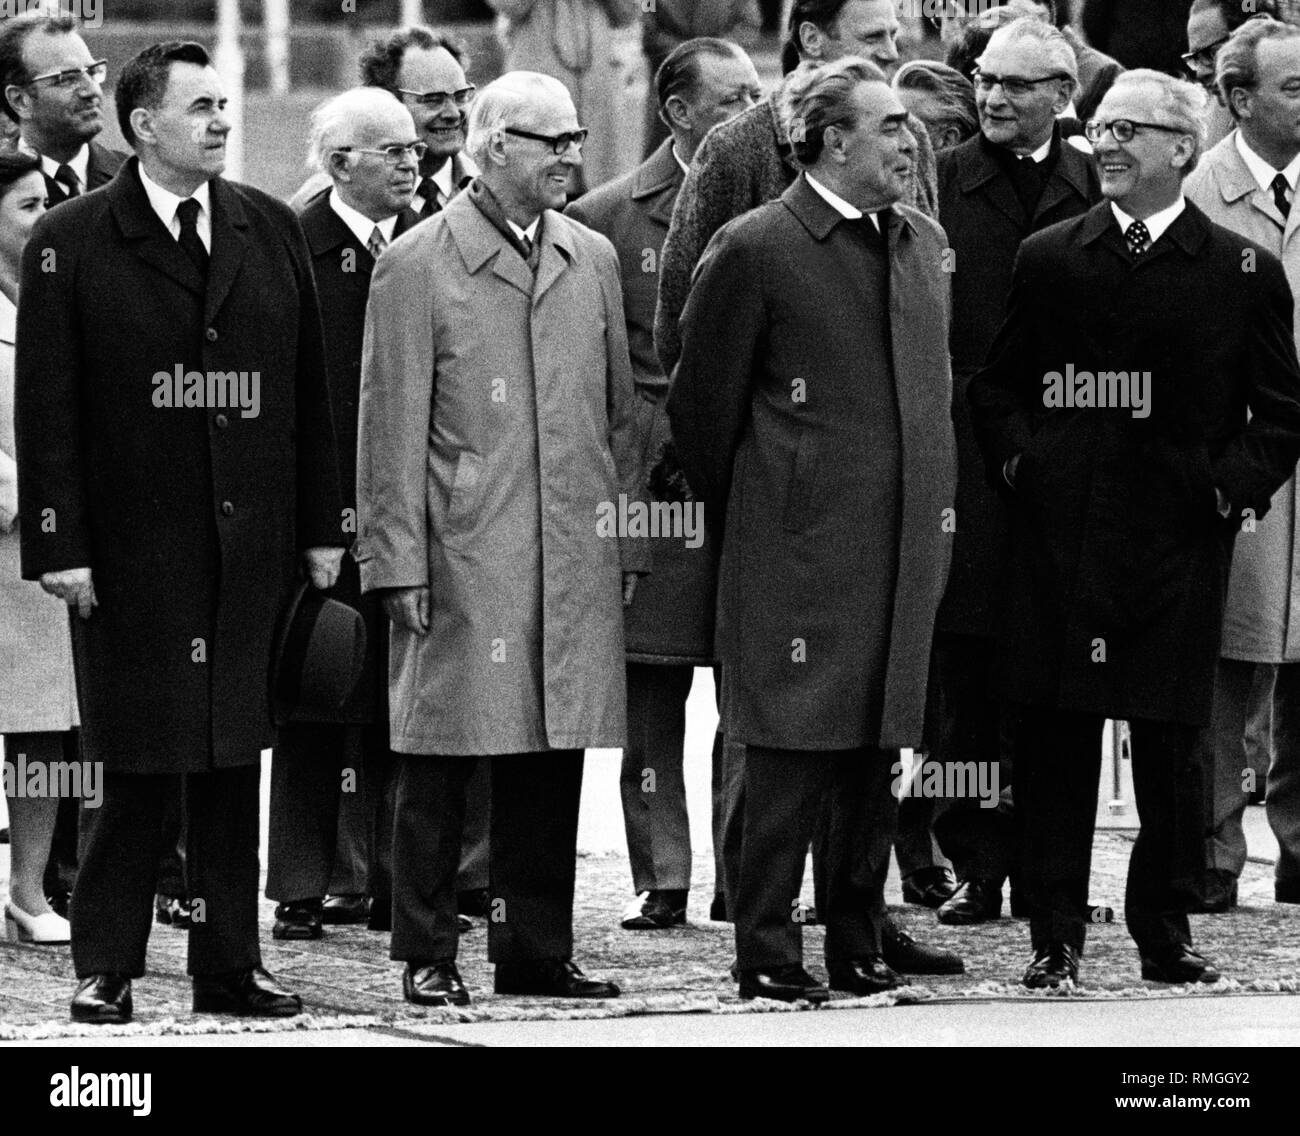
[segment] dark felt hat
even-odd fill
[[[349,605],[328,597],[305,580],[297,587],[283,615],[276,639],[271,671],[271,706],[276,725],[292,721],[331,720],[352,694],[361,678],[366,652],[366,629],[362,616]]]

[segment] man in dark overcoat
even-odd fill
[[[259,191],[221,179],[229,124],[220,80],[198,44],[173,42],[149,47],[128,64],[116,90],[119,125],[137,153],[108,188],[67,203],[41,220],[24,263],[25,300],[18,325],[16,415],[23,515],[42,519],[23,528],[23,573],[77,608],[72,623],[85,755],[104,766],[104,800],[89,820],[71,914],[73,959],[80,985],[72,1007],[76,1020],[120,1022],[131,1017],[131,979],[143,974],[163,802],[178,777],[186,778],[188,870],[196,913],[188,947],[195,1010],[287,1015],[301,1007],[262,970],[257,935],[259,758],[272,737],[268,676],[275,625],[304,560],[317,588],[335,582],[345,540],[317,300],[305,241],[290,209]]]
[[[779,199],[723,227],[707,251],[682,320],[683,352],[669,400],[669,416],[688,482],[702,498],[720,550],[716,645],[723,669],[723,730],[746,749],[739,879],[733,895],[740,996],[826,1001],[828,988],[803,969],[797,898],[815,827],[824,878],[817,900],[832,987],[863,995],[891,988],[901,980],[883,956],[887,924],[883,890],[899,804],[890,791],[900,749],[920,743],[931,637],[951,551],[942,520],[952,506],[956,474],[947,347],[948,285],[941,266],[944,232],[920,212],[900,204],[914,171],[915,147],[904,110],[878,66],[849,58],[814,70],[790,95],[798,159],[806,170]]]
[[[998,673],[1003,697],[1018,704],[1017,807],[1023,810],[1034,957],[1022,980],[1033,989],[1075,982],[1085,935],[1089,872],[1105,719],[1127,720],[1131,725],[1133,778],[1142,827],[1130,859],[1125,902],[1127,924],[1141,955],[1143,977],[1161,982],[1216,981],[1219,971],[1192,948],[1186,906],[1195,901],[1202,865],[1202,778],[1193,742],[1208,721],[1232,545],[1244,510],[1261,517],[1300,456],[1300,374],[1291,332],[1292,300],[1281,263],[1263,248],[1213,224],[1183,196],[1183,181],[1201,156],[1203,91],[1151,70],[1120,76],[1088,125],[1106,203],[1025,240],[1016,266],[1006,323],[969,392],[976,431],[991,476],[1014,490],[1012,548],[1004,593]]]

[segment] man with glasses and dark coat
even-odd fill
[[[965,388],[983,364],[1004,313],[1015,256],[1025,236],[1087,211],[1100,197],[1097,176],[1088,157],[1062,139],[1056,116],[1069,104],[1074,87],[1075,57],[1063,35],[1048,23],[1024,17],[996,30],[978,61],[976,99],[981,133],[938,156],[940,210],[952,253],[953,314],[950,339],[954,376],[953,408],[959,466],[953,563],[935,628],[932,757],[939,761],[997,763],[1002,800],[992,810],[976,797],[940,801],[933,829],[961,882],[957,892],[938,909],[941,923],[966,924],[996,919],[1002,910],[1004,881],[1017,873],[1017,834],[1010,793],[1013,762],[1008,728],[999,713],[988,675],[996,629],[995,598],[1006,568],[1009,528],[1005,504],[988,483],[970,420]]]
[[[1104,721],[1125,719],[1131,726],[1133,776],[1141,829],[1130,858],[1124,910],[1146,979],[1162,983],[1217,982],[1217,968],[1193,949],[1187,911],[1196,902],[1203,857],[1203,782],[1195,741],[1210,719],[1229,563],[1242,516],[1262,516],[1300,458],[1300,369],[1292,336],[1292,299],[1280,261],[1264,249],[1212,223],[1183,196],[1183,182],[1202,154],[1204,94],[1200,88],[1157,72],[1139,69],[1120,76],[1087,126],[1106,202],[1024,241],[1016,264],[1006,321],[969,393],[976,432],[990,476],[1011,498],[1013,533],[999,619],[998,683],[1001,695],[1018,709],[1016,793],[1025,828],[1033,958],[1021,981],[1032,989],[1074,984],[1083,946]]]

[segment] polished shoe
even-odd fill
[[[491,898],[488,888],[461,891],[457,893],[457,910],[460,915],[489,919],[492,908]]]
[[[1036,950],[1033,960],[1022,977],[1022,985],[1030,989],[1055,989],[1066,983],[1077,983],[1079,953],[1073,946],[1060,942],[1053,942]]]
[[[641,893],[625,912],[621,921],[621,928],[628,930],[647,930],[664,929],[686,923],[687,891],[653,890]]]
[[[10,831],[8,826],[0,828],[0,844],[10,844]]]
[[[940,865],[916,871],[904,879],[902,885],[902,892],[904,903],[922,906],[934,909],[941,906],[954,895],[957,888],[957,882],[951,870]]]
[[[812,977],[799,964],[790,964],[773,969],[745,970],[739,972],[739,996],[743,999],[765,998],[787,1002],[803,1000],[815,1004],[823,1003],[829,1000],[829,991],[826,985]]]
[[[66,919],[51,910],[38,916],[32,916],[9,901],[4,904],[6,940],[13,943],[26,943],[36,945],[61,945],[70,943],[70,925]]]
[[[1300,880],[1276,880],[1275,885],[1275,902],[1289,904],[1295,904],[1300,903]]]
[[[321,911],[321,920],[323,924],[338,925],[355,925],[367,922],[370,904],[368,898],[362,895],[331,895],[325,897]]]
[[[527,995],[540,995],[564,998],[615,998],[621,993],[615,983],[587,978],[576,964],[569,960],[540,960],[529,962],[503,962],[496,965],[494,988],[496,994]]]
[[[271,1017],[294,1017],[302,1011],[301,998],[282,989],[265,969],[259,967],[219,976],[195,976],[192,980],[192,1010],[197,1013],[228,1013],[246,1016]]]
[[[709,912],[709,920],[715,922],[729,922],[726,900],[724,894],[716,891],[711,902]]]
[[[130,978],[117,974],[98,974],[82,980],[78,986],[71,1003],[71,1017],[73,1021],[101,1024],[116,1024],[129,1022],[133,1013],[133,1007]]]
[[[999,919],[1002,907],[1002,890],[1000,885],[988,880],[977,877],[972,877],[961,882],[954,895],[938,908],[938,921],[947,925],[970,925]]]
[[[1188,945],[1175,944],[1165,952],[1153,956],[1143,955],[1141,959],[1141,975],[1143,979],[1170,984],[1203,983],[1207,984],[1217,982],[1221,976],[1217,968]]]
[[[189,930],[193,925],[192,910],[189,901],[182,897],[159,894],[155,898],[155,920],[158,924],[170,926],[182,930]]]
[[[303,899],[279,904],[275,910],[275,922],[272,929],[272,938],[281,941],[301,941],[322,939],[323,933],[323,912],[321,899]]]
[[[458,914],[457,918],[458,922],[458,931],[462,934],[473,931],[475,927],[474,920],[463,914]]]
[[[408,962],[403,975],[403,994],[406,1001],[419,1005],[431,1006],[470,1005],[470,997],[454,961],[423,965]]]
[[[1186,908],[1189,914],[1222,914],[1236,907],[1238,903],[1238,878],[1231,872],[1221,869],[1212,869],[1205,872],[1201,880],[1197,900]]]
[[[828,964],[829,988],[862,996],[880,993],[904,985],[904,979],[881,958],[877,957],[832,964]]]
[[[892,923],[885,926],[882,936],[882,956],[885,963],[894,970],[906,974],[950,975],[965,973],[964,960],[955,953],[919,943],[909,935],[899,930]]]

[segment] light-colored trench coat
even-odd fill
[[[1244,528],[1236,537],[1224,620],[1221,653],[1224,658],[1261,663],[1300,662],[1300,548],[1296,524],[1300,489],[1294,476],[1275,493],[1269,513],[1257,523],[1254,531]],[[1215,222],[1259,244],[1281,257],[1293,295],[1300,301],[1300,209],[1294,208],[1284,221],[1270,193],[1262,190],[1239,153],[1234,130],[1207,152],[1185,184],[1185,194]],[[1300,322],[1296,322],[1296,341],[1300,348]]]
[[[65,731],[79,724],[67,606],[42,590],[38,583],[21,579],[19,537],[15,524],[18,505],[14,434],[14,353],[16,310],[9,298],[0,293],[0,733],[21,732]]]
[[[635,405],[616,255],[607,239],[550,210],[543,215],[536,280],[520,254],[464,193],[438,215],[395,241],[376,263],[367,313],[360,398],[358,452],[359,560],[363,590],[429,585],[432,628],[422,637],[394,625],[389,660],[391,744],[397,752],[454,755],[506,754],[565,748],[618,747],[625,743],[625,684],[621,573],[646,567],[646,540],[623,541],[600,535],[599,505],[637,494],[643,455],[635,451]]]

